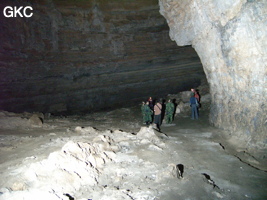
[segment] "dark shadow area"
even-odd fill
[[[184,169],[184,165],[182,164],[178,164],[176,165],[177,173],[177,178],[183,178]]]
[[[63,194],[69,198],[69,200],[75,200],[75,198],[73,198],[70,194],[66,193],[67,194]]]

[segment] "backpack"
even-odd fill
[[[195,102],[197,107],[199,107],[199,104],[197,98],[195,98]]]

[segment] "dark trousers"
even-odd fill
[[[196,104],[192,104],[191,107],[191,119],[198,119],[198,109]]]
[[[154,115],[154,122],[157,126],[157,127],[160,131],[161,119],[161,114],[159,115]]]

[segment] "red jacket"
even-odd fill
[[[196,92],[195,91],[194,96],[198,101],[199,102],[200,101],[200,97],[198,93]]]

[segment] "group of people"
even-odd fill
[[[143,121],[146,125],[150,125],[154,120],[154,124],[158,130],[159,132],[162,121],[163,115],[165,118],[165,120],[167,124],[171,124],[172,123],[175,111],[175,106],[172,100],[169,98],[165,106],[164,102],[157,101],[153,101],[152,97],[149,97],[147,101],[142,103],[141,109],[143,117]],[[199,117],[198,110],[200,103],[200,96],[196,89],[191,89],[191,96],[189,101],[191,109],[191,119],[198,119]]]
[[[160,126],[162,122],[163,113],[164,115],[166,118],[166,123],[170,124],[171,122],[172,124],[175,108],[174,104],[170,98],[164,107],[163,109],[163,103],[162,103],[159,101],[158,100],[154,102],[151,96],[146,102],[142,102],[141,111],[142,111],[143,119],[143,123],[147,124],[148,125],[152,124],[153,119],[154,121],[154,123],[159,132],[160,130]]]

